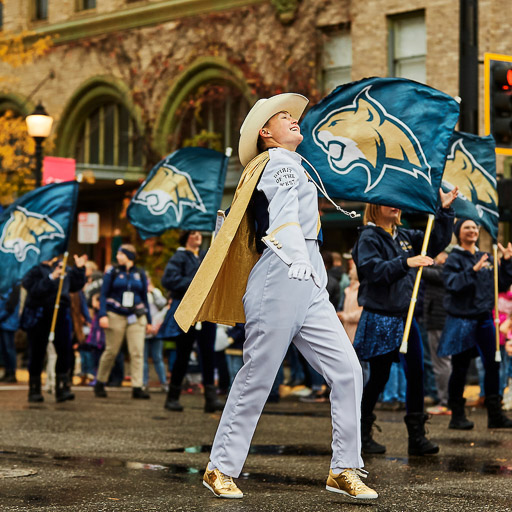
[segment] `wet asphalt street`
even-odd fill
[[[328,404],[302,404],[295,398],[286,398],[278,404],[267,404],[253,441],[253,448],[238,484],[245,494],[244,500],[219,500],[201,485],[201,479],[219,418],[219,414],[204,414],[202,396],[186,395],[182,401],[186,410],[182,413],[170,413],[163,409],[164,394],[154,392],[150,401],[133,400],[128,388],[110,390],[108,399],[94,399],[91,388],[76,388],[76,401],[57,405],[49,394],[43,404],[27,404],[25,387],[0,387],[0,508],[3,512],[32,510],[45,511],[191,511],[261,512],[280,511],[429,511],[512,511],[512,432],[487,430],[485,410],[477,409],[470,414],[477,427],[471,432],[447,430],[448,416],[433,417],[429,427],[430,437],[442,447],[439,456],[408,457],[403,412],[378,412],[378,420],[383,432],[375,437],[388,446],[387,455],[366,457],[366,469],[371,472],[367,483],[379,492],[380,498],[374,502],[361,504],[324,490],[330,460],[330,420]]]

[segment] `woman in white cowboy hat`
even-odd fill
[[[360,499],[377,499],[377,493],[362,483],[360,477],[365,475],[361,469],[360,406],[362,390],[362,372],[357,357],[329,299],[325,288],[327,277],[319,249],[319,223],[317,191],[301,164],[301,157],[294,151],[303,139],[297,122],[309,101],[299,94],[286,93],[258,101],[248,114],[241,128],[239,156],[244,167],[260,153],[268,150],[268,159],[249,204],[255,224],[256,244],[261,256],[250,273],[243,301],[246,321],[246,339],[243,352],[244,364],[234,381],[213,443],[210,460],[203,479],[204,485],[220,498],[242,498],[243,494],[233,481],[241,472],[258,421],[275,377],[289,346],[292,341],[315,369],[323,375],[331,390],[333,437],[333,453],[326,489]]]

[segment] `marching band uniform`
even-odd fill
[[[473,268],[485,253],[476,249],[474,254],[457,245],[448,257],[444,267],[444,280],[447,293],[443,303],[448,315],[441,337],[438,350],[438,356],[452,356],[452,368],[448,388],[448,404],[452,411],[449,428],[463,430],[473,429],[474,424],[465,417],[465,400],[463,396],[467,373],[471,359],[479,354],[482,359],[485,371],[484,387],[485,393],[485,404],[488,410],[488,428],[512,428],[512,421],[503,414],[501,402],[502,398],[499,394],[499,362],[495,362],[495,328],[492,315],[494,304],[494,294],[493,259],[490,253],[485,266],[476,272]],[[512,259],[507,260],[503,258],[500,263],[498,272],[500,289],[507,289],[512,283]],[[466,219],[457,221],[455,228],[457,238],[461,226]]]
[[[246,341],[244,345],[244,365],[235,379],[212,448],[211,463],[223,473],[238,477],[248,452],[252,436],[276,374],[292,341],[315,369],[325,377],[331,391],[333,422],[333,446],[332,468],[360,468],[363,464],[360,454],[359,417],[359,403],[362,390],[362,377],[360,365],[326,292],[327,275],[318,248],[317,233],[318,213],[316,188],[308,179],[300,163],[300,156],[281,148],[270,148],[270,160],[262,175],[255,196],[268,201],[268,228],[266,232],[276,250],[266,248],[250,275],[244,300],[246,315]],[[291,268],[311,265],[316,276],[311,280],[303,281],[288,278],[288,268],[277,252],[285,254],[293,263]]]
[[[204,483],[217,497],[240,498],[244,496],[231,479],[240,475],[259,418],[275,377],[292,341],[315,369],[324,376],[331,390],[333,435],[331,468],[326,489],[362,499],[376,498],[378,494],[360,481],[363,463],[360,453],[361,440],[359,431],[362,372],[358,359],[329,299],[326,289],[327,275],[318,247],[319,223],[317,192],[302,166],[300,155],[281,147],[272,148],[256,157],[257,152],[244,159],[242,142],[246,123],[259,108],[274,108],[261,117],[259,125],[254,126],[256,133],[278,112],[288,111],[294,119],[299,118],[308,101],[300,95],[285,94],[257,102],[248,115],[241,130],[241,163],[247,164],[231,209],[224,225],[214,242],[195,279],[208,278],[208,257],[212,258],[212,272],[224,270],[225,264],[214,265],[217,252],[224,246],[225,233],[243,231],[245,215],[240,222],[238,205],[243,201],[245,184],[253,182],[253,188],[243,204],[248,206],[254,236],[248,235],[249,245],[262,252],[255,260],[249,275],[243,301],[246,337],[243,353],[244,364],[233,382],[211,451],[211,461],[204,475]],[[186,295],[176,316],[178,323],[188,325],[196,318],[204,318],[206,314],[203,302],[188,311]],[[193,282],[188,292],[192,304],[199,294],[199,285]],[[233,324],[236,315],[227,317],[216,312],[216,317]],[[230,253],[239,250],[234,246],[224,256],[224,262],[230,263]],[[297,109],[291,103],[289,97],[300,103]]]

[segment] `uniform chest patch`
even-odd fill
[[[400,245],[402,250],[404,251],[408,251],[412,250],[412,246],[409,242],[404,240],[400,240]]]
[[[272,175],[278,185],[282,187],[289,187],[293,186],[297,183],[298,179],[296,175],[291,168],[281,168]]]

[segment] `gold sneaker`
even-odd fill
[[[222,473],[217,469],[209,470],[207,467],[203,477],[203,485],[212,491],[217,498],[243,498],[243,493],[236,485],[231,477]]]
[[[326,485],[326,489],[329,491],[343,494],[356,499],[374,499],[378,498],[377,492],[367,486],[362,482],[360,477],[366,478],[367,472],[360,469],[346,469],[338,474],[334,474],[330,469]]]

